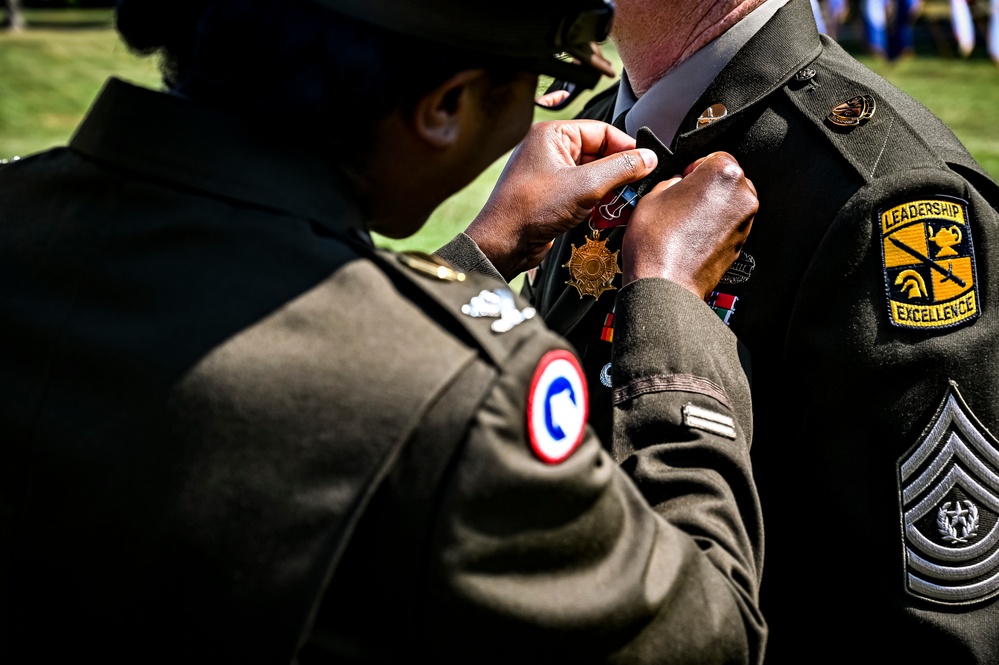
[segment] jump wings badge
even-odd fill
[[[976,278],[975,259],[970,227],[967,202],[957,198],[939,196],[929,199],[911,201],[880,212],[877,221],[881,236],[884,275],[889,308],[889,320],[895,327],[927,330],[948,328],[976,319],[980,314]]]
[[[981,601],[999,593],[999,442],[977,421],[952,381],[940,408],[921,440],[898,461],[904,549],[906,591],[913,596],[941,604],[960,605]]]

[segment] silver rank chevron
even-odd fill
[[[955,383],[951,382],[943,401],[922,439],[899,460],[898,469],[904,545],[906,590],[909,594],[935,603],[961,605],[980,601],[999,593],[999,443],[979,422],[961,396]]]

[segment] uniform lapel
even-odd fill
[[[806,0],[790,0],[746,45],[716,78],[690,110],[674,143],[675,163],[685,164],[702,155],[710,144],[729,128],[744,110],[763,99],[817,57],[822,48],[810,3]],[[541,301],[549,307],[542,306],[541,315],[558,334],[568,335],[587,314],[597,300],[590,297],[580,298],[575,289],[564,284],[565,272],[559,268],[569,259],[573,243],[579,245],[588,229],[578,227],[556,245],[557,255],[551,257],[551,267],[544,276],[543,291],[548,295]],[[617,93],[616,88],[578,116],[608,122],[618,119],[623,125],[623,118],[612,118]],[[729,116],[697,130],[697,119],[703,110],[715,103],[723,103],[729,110]],[[620,248],[623,229],[615,229],[608,236],[608,247],[613,251]],[[789,45],[787,35],[796,35]]]
[[[540,300],[540,313],[552,329],[562,336],[567,336],[585,316],[598,299],[590,297],[581,298],[576,289],[566,284],[566,272],[562,267],[570,258],[573,244],[580,245],[589,230],[584,222],[557,242],[548,260],[550,268],[543,273],[542,291],[546,296]],[[580,113],[578,118],[593,119],[611,123],[617,95],[617,85],[603,94],[604,96]],[[615,229],[607,234],[608,248],[612,251],[620,248],[623,229]],[[622,129],[624,120],[623,116],[617,119]]]

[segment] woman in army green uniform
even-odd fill
[[[720,153],[645,198],[628,233],[640,251],[631,252],[618,310],[624,387],[612,446],[630,462],[621,470],[587,426],[587,387],[574,351],[500,281],[478,272],[511,273],[537,264],[552,237],[581,220],[605,192],[648,173],[656,162],[619,131],[597,122],[531,124],[538,71],[593,84],[590,42],[604,38],[612,8],[601,0],[512,1],[502,4],[338,0],[118,2],[118,27],[132,48],[163,56],[166,90],[153,91],[110,80],[69,145],[0,167],[0,428],[4,431],[0,515],[0,661],[19,662],[97,658],[106,663],[585,662],[759,663],[767,632],[756,607],[762,528],[748,457],[751,428],[747,381],[737,366],[735,338],[701,300],[738,252],[756,210],[755,191],[732,158]],[[371,231],[401,238],[416,231],[436,206],[523,139],[489,204],[449,252],[478,264],[448,265],[438,257],[393,254],[373,247]],[[635,487],[666,474],[653,508]],[[674,250],[696,236],[706,251],[696,256]],[[553,57],[567,50],[575,65]]]

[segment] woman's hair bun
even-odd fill
[[[198,22],[212,0],[116,0],[116,27],[128,46],[139,53],[147,54],[162,50],[170,51],[178,45],[189,43],[197,29]]]

